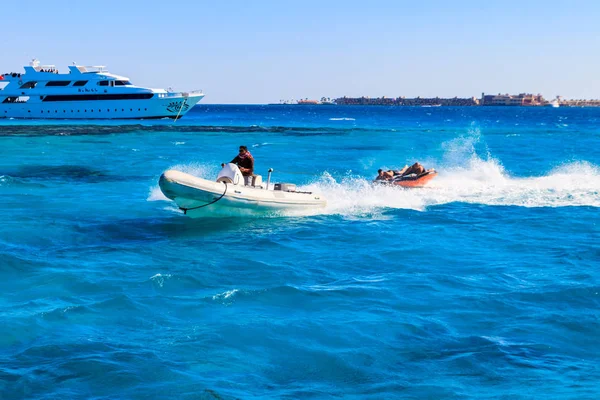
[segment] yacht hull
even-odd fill
[[[205,96],[201,93],[187,95],[160,97],[156,94],[151,99],[131,100],[97,100],[75,101],[39,102],[13,103],[0,103],[0,118],[31,119],[58,119],[62,120],[69,119],[133,119],[180,118],[185,114]]]

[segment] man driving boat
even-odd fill
[[[243,176],[253,176],[254,161],[253,157],[248,150],[246,146],[239,146],[239,154],[230,162],[236,164],[239,168]]]

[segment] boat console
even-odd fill
[[[244,182],[244,178],[242,174],[236,164],[230,163],[226,163],[222,168],[217,177],[217,182],[222,182],[237,185]]]
[[[237,165],[232,163],[228,163],[223,166],[217,177],[217,182],[222,182],[237,185],[242,185],[249,186],[257,188],[262,188],[262,176],[260,175],[243,176]]]

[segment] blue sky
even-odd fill
[[[352,1],[322,0],[282,1],[154,1],[150,0],[48,1],[3,1],[1,13],[4,36],[0,59],[0,72],[18,71],[34,57],[63,69],[71,63],[108,65],[110,72],[128,76],[136,84],[153,87],[172,87],[180,90],[203,89],[206,94],[205,103],[265,103],[288,99],[352,96],[390,97],[403,96],[479,97],[482,92],[539,92],[549,99],[559,94],[567,98],[600,98],[600,1],[550,1],[502,1]]]

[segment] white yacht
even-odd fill
[[[63,119],[133,119],[180,118],[205,96],[201,91],[179,92],[135,86],[125,77],[109,73],[104,66],[88,66],[70,65],[68,73],[61,73],[52,65],[40,65],[39,61],[33,60],[30,65],[24,67],[25,73],[7,73],[0,76],[0,118]]]

